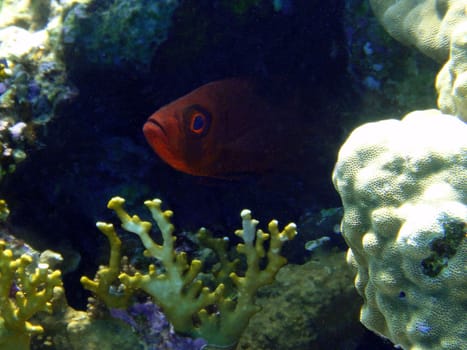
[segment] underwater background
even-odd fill
[[[361,299],[353,287],[353,273],[345,261],[346,244],[340,233],[341,201],[330,179],[339,148],[354,127],[366,122],[402,115],[412,110],[436,108],[436,92],[433,85],[439,64],[392,39],[378,23],[366,0],[339,0],[152,0],[0,0],[0,141],[2,145],[0,195],[8,204],[9,217],[2,225],[2,237],[23,254],[26,243],[38,251],[50,250],[60,253],[64,260],[54,267],[61,271],[67,307],[83,312],[74,329],[66,331],[67,317],[40,316],[30,322],[44,324],[43,334],[32,337],[30,349],[112,349],[201,349],[203,343],[176,335],[146,292],[135,292],[133,304],[123,311],[106,307],[105,303],[82,286],[81,276],[94,276],[99,266],[109,263],[109,242],[96,227],[96,221],[118,222],[106,203],[114,196],[124,197],[127,212],[151,219],[142,202],[157,197],[163,201],[163,208],[172,210],[176,239],[174,251],[185,251],[190,258],[204,260],[206,267],[215,269],[214,257],[205,249],[198,248],[200,238],[194,235],[200,227],[207,227],[215,238],[227,238],[230,251],[242,240],[233,233],[243,225],[239,213],[247,207],[265,231],[270,220],[277,219],[281,228],[290,222],[296,223],[298,235],[284,244],[281,253],[289,263],[278,272],[275,282],[258,290],[256,302],[263,309],[251,318],[235,349],[392,349],[392,343],[367,330],[359,322]],[[240,77],[254,86],[269,112],[255,137],[270,140],[284,159],[264,169],[223,176],[196,176],[176,169],[154,153],[141,128],[155,111],[207,83]],[[119,230],[127,275],[134,276],[132,269],[146,271],[151,259],[143,255],[144,246],[134,234]],[[279,134],[269,137],[271,123],[300,141],[296,143]],[[234,111],[248,99],[233,95],[225,109]],[[243,145],[254,153],[255,143]],[[241,129],[243,121],[229,127]],[[215,151],[208,149],[205,156],[212,157]]]

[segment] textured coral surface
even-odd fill
[[[354,285],[365,300],[360,317],[363,324],[370,329],[389,338],[394,344],[401,344],[404,349],[459,349],[465,346],[467,299],[467,276],[465,268],[467,261],[466,224],[467,217],[467,125],[454,117],[442,114],[435,110],[412,112],[401,120],[387,120],[366,124],[356,129],[341,148],[333,176],[334,183],[341,196],[345,211],[342,227],[343,234],[350,248],[347,259],[358,270]]]

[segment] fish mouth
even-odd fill
[[[158,127],[162,132],[165,136],[166,137],[168,137],[166,130],[164,128],[161,123],[160,123],[156,120],[151,118],[147,120],[147,124],[148,123],[152,124]]]

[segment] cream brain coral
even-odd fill
[[[438,106],[443,112],[459,116],[462,120],[467,121],[467,20],[458,25],[452,35],[450,53],[449,59],[438,74],[436,82],[436,88],[438,92]]]
[[[437,76],[436,88],[438,92],[438,106],[442,112],[455,115],[467,122],[467,2],[463,0],[370,0],[374,12],[387,31],[395,38],[406,45],[413,45],[426,55],[445,65]]]
[[[364,299],[364,304],[361,310],[361,322],[368,328],[388,338],[405,349],[458,349],[465,348],[467,301],[467,246],[466,242],[467,204],[467,125],[458,119],[435,110],[411,112],[400,121],[392,119],[366,124],[356,129],[341,148],[333,176],[334,184],[342,199],[345,211],[342,223],[342,232],[349,246],[348,260],[357,270],[355,286]]]
[[[412,45],[428,56],[440,62],[445,62],[449,53],[450,37],[455,27],[461,22],[466,20],[466,3],[462,0],[425,0],[421,1],[417,0],[370,0],[373,10],[381,23],[390,34],[399,41],[407,45]]]

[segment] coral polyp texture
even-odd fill
[[[449,59],[438,74],[436,81],[436,88],[438,92],[438,106],[443,112],[459,116],[462,120],[467,121],[467,13],[466,19],[463,23],[458,25],[452,35],[451,39]]]
[[[440,62],[444,62],[448,57],[450,38],[453,30],[459,23],[466,20],[465,15],[466,7],[465,2],[461,1],[431,0],[418,1],[410,0],[404,0],[400,1],[392,0],[370,0],[371,5],[378,19],[392,37],[407,45],[412,45],[416,47],[425,54]]]
[[[211,347],[227,349],[234,347],[250,319],[261,308],[255,304],[256,291],[261,287],[273,282],[276,274],[287,261],[280,253],[283,243],[292,239],[297,233],[295,224],[290,223],[281,231],[276,220],[271,221],[268,226],[269,234],[256,229],[258,221],[253,219],[249,210],[241,211],[242,229],[235,232],[244,242],[237,245],[237,253],[244,256],[246,268],[243,273],[238,272],[239,259],[229,260],[227,241],[222,238],[214,238],[204,227],[198,231],[197,237],[201,245],[212,250],[220,262],[209,271],[203,271],[203,264],[201,260],[195,259],[190,260],[187,254],[176,249],[175,244],[174,227],[171,221],[173,211],[160,209],[162,202],[158,199],[144,202],[160,231],[162,243],[158,244],[150,236],[152,223],[142,220],[136,215],[130,216],[123,207],[125,199],[115,196],[108,202],[108,207],[114,211],[121,221],[123,229],[138,235],[146,250],[145,255],[155,259],[156,263],[149,266],[147,273],[139,272],[133,274],[121,273],[118,277],[126,292],[140,289],[151,295],[155,303],[160,307],[177,332],[204,339]],[[116,233],[113,224],[97,223],[98,228],[108,237],[111,244],[111,261],[108,268],[101,268],[100,278],[94,282],[86,278],[82,279],[83,285],[98,296],[110,285],[110,280],[114,275],[116,258],[119,254],[120,245],[115,243]],[[105,301],[112,298],[100,298]]]
[[[371,0],[370,2],[376,15],[385,28],[394,38],[407,45],[413,45],[426,55],[444,64],[444,66],[437,76],[436,88],[438,92],[438,108],[444,113],[456,115],[467,122],[467,5],[465,1],[429,0],[420,1],[406,0],[399,1],[391,0]]]
[[[345,211],[342,223],[342,232],[349,247],[347,259],[357,270],[355,286],[364,299],[360,317],[362,323],[368,328],[406,349],[465,349],[467,329],[465,318],[467,311],[467,251],[466,234],[467,212],[467,125],[455,117],[443,114],[436,110],[411,112],[401,120],[386,120],[366,124],[356,129],[341,148],[333,175],[333,181],[342,199]]]

